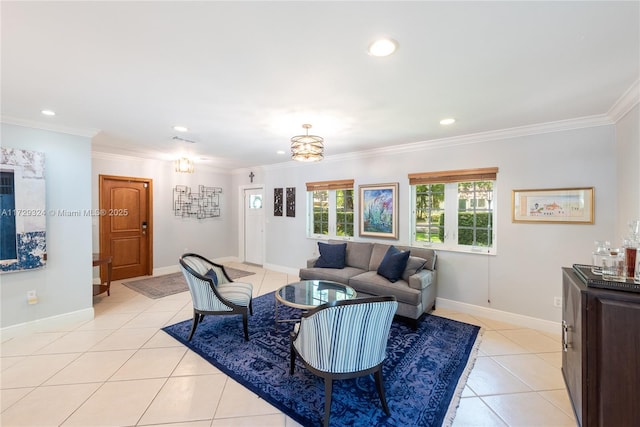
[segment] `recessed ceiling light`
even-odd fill
[[[285,151],[281,150],[279,150],[276,152],[278,155],[282,155],[285,154]]]
[[[379,39],[370,44],[368,51],[370,55],[377,57],[385,57],[390,55],[396,51],[398,45],[396,41],[391,39]]]
[[[180,132],[188,132],[188,128],[182,126],[177,125],[173,127],[174,130]]]
[[[453,118],[444,118],[446,119],[442,119],[440,122],[441,125],[448,125],[453,124],[456,120]]]
[[[45,110],[47,109],[43,110],[40,112],[44,115],[51,116],[55,116],[55,112],[51,110]]]

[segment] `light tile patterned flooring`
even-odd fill
[[[192,317],[189,292],[153,300],[135,292],[115,281],[110,294],[94,298],[95,319],[61,329],[3,340],[1,348],[1,426],[173,426],[205,427],[230,426],[297,426],[295,422],[222,373],[160,330],[164,326]],[[477,360],[465,387],[453,426],[576,426],[560,371],[561,359],[559,335],[553,335],[452,311],[438,309],[435,314],[484,327],[484,333]],[[231,262],[232,267],[255,271],[255,275],[239,279],[253,283],[255,296],[270,292],[287,283],[297,281],[298,277]]]

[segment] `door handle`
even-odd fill
[[[142,230],[142,234],[145,235],[146,235],[147,223],[146,221],[143,221],[141,225]]]

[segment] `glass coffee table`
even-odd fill
[[[289,284],[278,289],[275,293],[275,319],[276,323],[299,321],[299,319],[279,319],[278,312],[278,306],[280,304],[304,310],[308,310],[328,302],[339,300],[354,299],[357,295],[356,291],[351,287],[335,282],[323,280],[306,280]]]

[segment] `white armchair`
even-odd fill
[[[181,256],[179,263],[188,285],[191,294],[194,314],[192,326],[188,339],[190,341],[198,325],[203,319],[205,315],[227,315],[242,314],[245,340],[249,341],[248,328],[248,313],[252,314],[252,285],[249,283],[233,282],[226,273],[223,266],[212,262],[200,255],[188,253]]]
[[[325,389],[324,426],[329,425],[333,380],[359,377],[370,374],[374,374],[377,389],[385,414],[390,415],[385,396],[382,375],[382,367],[386,354],[386,350],[390,327],[398,305],[395,297],[391,296],[334,301],[320,306],[304,314],[291,335],[291,345],[290,374],[294,373],[296,354],[300,358],[308,370],[324,379]]]

